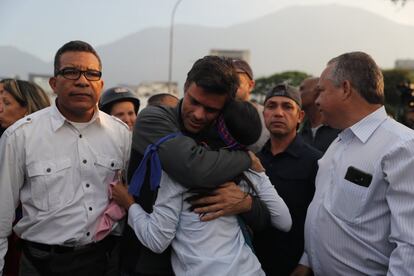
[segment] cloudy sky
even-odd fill
[[[116,40],[127,35],[146,28],[156,26],[169,26],[171,18],[171,13],[176,0],[73,0],[69,1],[59,0],[0,0],[0,46],[13,46],[35,55],[45,61],[50,61],[58,48],[67,41],[75,39],[86,40],[95,46],[99,46]],[[414,25],[414,1],[409,0],[405,6],[395,5],[386,0],[256,0],[182,0],[176,11],[175,24],[195,24],[199,25],[223,27],[253,19],[271,13],[289,6],[300,5],[320,5],[333,3],[362,8],[403,24]]]

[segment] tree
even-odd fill
[[[256,79],[256,84],[254,89],[251,93],[257,98],[263,98],[266,93],[276,85],[280,83],[287,83],[294,86],[299,86],[302,81],[311,76],[306,73],[298,71],[285,71],[287,72],[277,73],[272,75],[268,77],[264,77]]]
[[[414,73],[413,71],[397,69],[392,69],[388,70],[383,70],[384,82],[385,106],[389,114],[396,118],[400,117],[402,110],[402,103],[401,98],[402,100],[403,93],[406,93],[405,86],[406,88],[407,84],[414,83]]]
[[[399,4],[400,2],[401,6],[405,5],[408,0],[389,0],[395,4]]]

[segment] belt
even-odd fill
[[[85,250],[94,249],[98,247],[104,247],[102,248],[109,247],[115,241],[114,238],[116,237],[109,236],[104,239],[96,243],[92,243],[84,245],[76,246],[51,245],[25,240],[23,240],[23,245],[29,248],[34,248],[43,251],[53,253],[67,253],[81,250]]]

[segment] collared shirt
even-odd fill
[[[117,119],[97,110],[89,124],[80,130],[67,121],[54,105],[23,118],[7,129],[0,141],[0,271],[3,266],[3,258],[7,249],[7,238],[10,234],[15,209],[21,200],[24,215],[14,228],[18,236],[26,240],[47,244],[74,246],[91,243],[98,219],[108,204],[108,185],[113,179],[116,171],[126,168],[130,149],[131,135],[126,125]]]
[[[139,204],[133,204],[129,209],[128,223],[134,230],[139,240],[147,247],[157,253],[162,253],[172,241],[172,265],[176,275],[265,275],[257,258],[245,241],[236,216],[223,216],[212,221],[206,222],[200,221],[199,215],[189,210],[191,206],[185,199],[191,195],[186,189],[163,172],[157,198],[154,207],[153,212],[149,214],[143,210]],[[292,223],[288,208],[271,184],[266,174],[249,171],[245,173],[252,183],[259,196],[269,209],[273,226],[284,231],[289,231]],[[239,184],[244,190],[248,189],[247,184],[243,181]]]
[[[316,182],[316,189],[314,198],[308,209],[305,227],[305,251],[300,263],[311,267],[316,275],[412,275],[414,270],[414,148],[414,132],[387,116],[383,106],[357,123],[341,132],[320,161]]]
[[[304,242],[303,234],[307,208],[313,197],[315,188],[315,179],[318,167],[317,162],[322,157],[322,153],[304,142],[300,135],[297,135],[283,152],[273,155],[271,151],[270,141],[266,144],[258,155],[272,184],[287,205],[291,214],[293,223],[291,230],[287,233],[278,230],[272,227],[268,227],[263,231],[256,233],[253,237],[255,251],[261,263],[263,268],[268,275],[289,275],[296,266],[303,252]]]

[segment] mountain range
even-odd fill
[[[414,58],[414,26],[401,25],[365,10],[337,5],[328,5],[324,6],[297,6],[287,8],[254,20],[224,28],[218,28],[190,25],[176,25],[174,29],[173,81],[177,81],[182,86],[187,72],[197,59],[208,54],[211,49],[250,49],[250,61],[256,77],[267,76],[277,72],[289,70],[299,70],[315,75],[319,74],[328,60],[333,57],[345,52],[360,50],[370,53],[382,68],[392,68],[396,59],[405,58]],[[106,87],[121,84],[136,85],[143,81],[166,81],[168,76],[169,28],[154,27],[140,31],[108,44],[95,47],[103,62]],[[53,71],[52,63],[44,62],[33,55],[8,46],[0,46],[0,76],[12,76],[17,75],[24,79],[28,73],[49,74]]]

